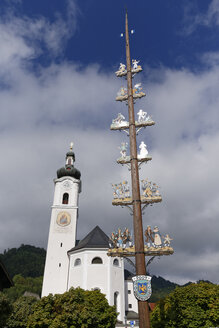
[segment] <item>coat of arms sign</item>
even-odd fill
[[[151,284],[151,278],[150,276],[140,275],[139,276],[135,276],[132,278],[133,282],[134,296],[135,294],[136,299],[140,300],[141,301],[145,301],[149,299],[152,293]]]

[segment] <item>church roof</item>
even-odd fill
[[[102,230],[99,226],[97,226],[83,239],[73,248],[68,251],[68,253],[73,251],[85,248],[103,248],[105,249],[109,247],[109,238]]]
[[[79,180],[81,176],[81,175],[80,171],[73,167],[75,166],[72,165],[66,165],[66,166],[61,168],[57,170],[57,178],[60,178],[64,176],[69,176]]]
[[[135,275],[128,270],[126,268],[124,271],[124,279],[127,280],[132,280],[132,277]]]
[[[79,170],[75,168],[73,164],[75,160],[75,155],[71,148],[66,154],[66,159],[67,161],[65,167],[63,167],[57,170],[57,178],[60,178],[66,176],[70,176],[74,178],[79,180],[81,176],[81,174]],[[69,158],[69,163],[68,161]]]
[[[130,310],[132,311],[126,311],[126,316],[127,320],[134,320],[139,319],[139,317],[138,313],[135,313],[137,312]]]

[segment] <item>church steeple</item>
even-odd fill
[[[69,260],[67,252],[73,247],[75,247],[76,241],[76,235],[78,215],[78,204],[79,194],[81,191],[81,182],[80,177],[82,173],[74,167],[75,155],[73,151],[73,143],[71,143],[70,151],[67,152],[66,157],[66,163],[64,167],[60,168],[57,172],[57,179],[54,179],[55,188],[51,214],[51,219],[49,235],[45,268],[42,293],[42,296],[46,296],[50,293],[57,294],[63,293],[67,290],[67,286],[69,266]]]
[[[71,142],[70,147],[70,152],[69,150],[66,154],[66,162],[65,167],[63,167],[58,170],[57,171],[57,178],[60,178],[66,176],[70,176],[76,179],[80,179],[81,175],[80,171],[75,168],[74,165],[75,159],[75,155],[73,151],[73,142]]]

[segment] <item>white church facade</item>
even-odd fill
[[[46,296],[51,293],[54,294],[60,294],[66,292],[72,287],[80,287],[86,290],[91,290],[98,289],[105,295],[110,305],[116,305],[118,316],[118,326],[124,327],[125,322],[138,319],[137,301],[134,296],[130,273],[124,269],[124,259],[107,256],[109,244],[109,237],[97,226],[84,238],[78,242],[76,237],[78,214],[78,200],[81,187],[80,173],[74,166],[75,156],[72,149],[66,155],[66,162],[65,166],[57,171],[57,177],[54,181],[55,186],[54,197],[51,214],[51,218],[47,250],[47,254],[43,281],[42,296]]]

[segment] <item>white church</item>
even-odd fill
[[[109,247],[109,237],[97,226],[86,236],[78,242],[76,236],[78,216],[78,201],[81,190],[81,172],[74,167],[75,155],[71,147],[70,151],[66,154],[66,165],[57,171],[57,179],[54,179],[55,188],[52,208],[46,260],[42,292],[42,296],[46,296],[50,293],[55,294],[60,294],[66,292],[72,287],[80,287],[86,290],[93,290],[98,289],[105,295],[110,305],[115,305],[119,314],[117,327],[125,327],[125,324],[133,320],[137,323],[138,319],[138,305],[133,293],[133,289],[130,271],[125,270],[123,258],[115,258],[107,256],[107,252]]]

